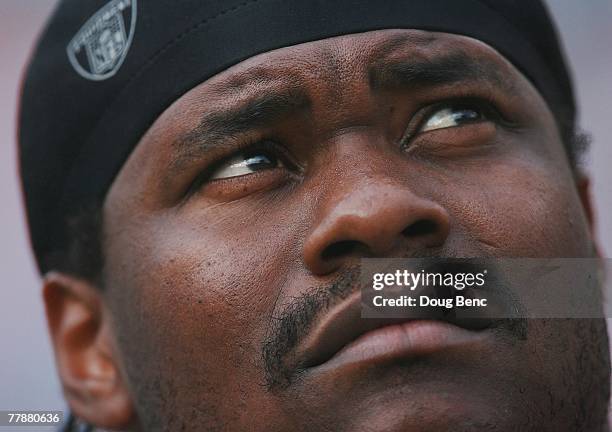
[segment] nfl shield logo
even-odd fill
[[[112,0],[97,12],[85,23],[67,46],[68,57],[75,70],[84,78],[96,81],[104,80],[111,77],[118,71],[126,56],[132,40],[136,23],[137,0]]]

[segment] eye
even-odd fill
[[[489,119],[485,114],[483,109],[476,106],[464,105],[452,105],[450,106],[444,106],[438,109],[426,118],[419,131],[420,132],[425,132],[440,129],[460,126],[466,124],[479,122]]]
[[[263,150],[251,150],[232,156],[216,168],[209,177],[210,180],[224,179],[252,174],[256,172],[266,170],[283,167],[284,166],[280,159],[269,151]]]

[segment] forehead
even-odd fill
[[[411,62],[415,64],[423,63],[445,57],[470,62],[475,66],[488,66],[490,71],[496,70],[500,76],[514,68],[505,58],[489,45],[470,37],[453,34],[418,30],[403,30],[397,29],[374,31],[340,36],[282,48],[254,56],[217,74],[193,89],[174,103],[171,109],[198,101],[198,97],[204,94],[208,97],[218,96],[225,101],[229,97],[243,94],[253,88],[276,84],[297,85],[295,84],[318,85],[324,82],[331,82],[337,86],[364,78],[372,78],[373,68],[398,61]]]
[[[417,90],[420,84],[439,85],[449,82],[476,81],[484,86],[506,87],[507,93],[514,93],[517,83],[537,93],[523,75],[504,57],[489,45],[470,37],[453,34],[418,30],[392,29],[345,35],[282,48],[254,56],[219,73],[193,88],[169,106],[154,123],[133,152],[138,154],[143,144],[155,137],[164,138],[180,129],[189,130],[197,127],[201,119],[211,112],[227,109],[260,95],[285,90],[297,89],[299,93],[308,93],[308,100],[318,97],[328,102],[330,98],[340,98],[368,85],[375,86],[382,81],[390,85],[395,78],[405,81],[396,83],[395,88],[412,86]]]

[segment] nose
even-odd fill
[[[357,257],[381,257],[390,256],[394,253],[403,255],[442,246],[448,237],[450,224],[448,211],[432,200],[418,196],[405,186],[386,184],[371,184],[363,187],[355,187],[339,199],[329,200],[335,202],[321,212],[321,216],[307,237],[304,246],[304,263],[313,274],[322,275],[334,272],[349,260]]]

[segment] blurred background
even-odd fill
[[[16,133],[16,111],[20,79],[33,43],[56,0],[0,0],[0,121],[0,279],[3,285],[0,289],[0,396],[0,410],[65,410],[47,334],[41,297],[40,283],[29,248],[17,176]],[[612,144],[612,20],[612,0],[547,0],[558,25],[574,75],[583,128],[592,134],[593,143],[585,166],[592,176],[598,236],[604,256],[612,257]]]

